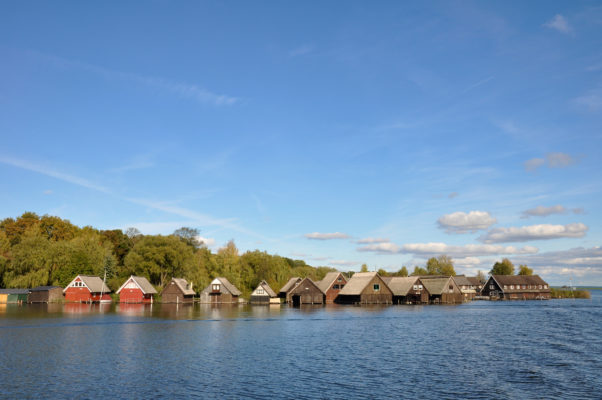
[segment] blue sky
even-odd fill
[[[78,224],[105,229],[136,227],[146,234],[168,234],[182,226],[196,227],[213,250],[233,238],[240,250],[257,249],[343,270],[358,270],[361,264],[392,271],[424,264],[427,258],[441,254],[452,255],[459,273],[475,274],[503,257],[529,265],[552,283],[602,284],[602,177],[602,7],[596,2],[324,2],[56,2],[2,2],[0,13],[0,217],[15,217],[26,211],[57,215]]]

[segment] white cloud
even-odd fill
[[[394,254],[400,252],[400,247],[393,243],[388,242],[386,243],[381,243],[371,244],[364,246],[357,247],[357,251],[362,252],[373,252],[381,254]]]
[[[541,158],[532,158],[534,159],[527,160],[524,164],[525,169],[528,171],[534,171],[545,164],[545,160]]]
[[[539,216],[543,217],[548,216],[554,214],[563,214],[567,213],[567,209],[561,205],[557,205],[548,207],[542,206],[538,206],[534,208],[523,211],[521,218],[523,219],[528,218],[532,216]]]
[[[555,153],[550,153],[546,155],[547,160],[548,164],[548,167],[553,168],[563,168],[571,165],[575,163],[575,160],[569,155],[565,153],[557,152]]]
[[[589,92],[572,100],[572,103],[580,109],[589,112],[596,112],[602,110],[602,90],[598,89]]]
[[[480,211],[470,211],[469,213],[461,212],[455,212],[451,214],[444,215],[438,219],[438,223],[439,227],[449,233],[459,234],[471,232],[475,232],[479,230],[485,230],[498,221],[488,213],[490,212]]]
[[[485,243],[496,243],[519,242],[538,240],[545,240],[561,238],[579,238],[585,236],[588,228],[584,223],[572,223],[565,225],[558,225],[544,224],[518,227],[496,228],[491,230],[478,239]]]
[[[512,246],[507,246],[484,244],[450,245],[444,243],[437,242],[433,243],[422,243],[404,244],[398,252],[428,257],[444,254],[454,257],[472,257],[492,255],[530,254],[538,253],[537,247],[527,246],[520,248]]]
[[[358,244],[368,244],[381,243],[385,243],[390,242],[390,240],[386,238],[373,238],[369,237],[369,238],[360,239],[355,242]]]
[[[546,158],[533,158],[526,161],[524,165],[526,171],[534,171],[541,167],[545,165],[549,168],[564,168],[573,165],[577,161],[570,155],[565,153],[559,152],[555,152],[546,154]]]
[[[602,275],[602,247],[596,246],[591,248],[587,248],[579,247],[566,250],[547,252],[529,256],[516,258],[513,262],[516,264],[525,264],[536,268],[536,273],[543,273],[574,276],[581,276]]]
[[[207,247],[211,248],[215,246],[216,242],[217,241],[213,238],[206,238],[201,236],[197,236],[196,239],[205,244]]]
[[[565,17],[560,14],[556,14],[551,20],[544,24],[544,26],[565,34],[569,34],[573,31],[571,27]]]
[[[345,239],[350,238],[350,236],[344,233],[338,232],[330,233],[326,233],[312,232],[314,233],[309,233],[304,235],[307,239],[316,240],[326,240],[341,239]]]

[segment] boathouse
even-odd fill
[[[38,287],[31,289],[29,294],[28,303],[47,303],[60,302],[63,298],[63,288],[56,286],[38,286]]]
[[[476,296],[480,296],[481,295],[481,291],[483,286],[483,282],[478,278],[480,277],[468,277],[466,278],[470,281],[472,285],[475,290]]]
[[[157,294],[156,290],[150,282],[145,277],[133,276],[132,274],[116,292],[119,296],[120,303],[153,303],[155,294]]]
[[[476,295],[476,291],[474,286],[470,280],[466,276],[462,275],[452,276],[452,278],[455,282],[459,288],[463,296],[463,299],[465,302],[472,301]]]
[[[165,288],[161,291],[162,300],[161,298],[162,303],[193,303],[195,292],[192,288],[192,283],[188,283],[185,279],[181,278],[172,278]]]
[[[220,303],[230,303],[228,304],[238,303],[239,297],[242,293],[227,279],[223,277],[217,277],[200,293],[200,303],[211,303],[215,304]]]
[[[303,280],[299,277],[293,277],[288,280],[288,281],[280,290],[278,294],[278,297],[283,299],[287,299],[287,295],[289,291],[293,289],[298,283],[302,281]]]
[[[324,304],[326,296],[325,294],[314,281],[307,277],[298,283],[289,291],[288,291],[286,300],[288,304],[295,306],[299,306],[303,304]]]
[[[13,303],[20,303],[18,304],[27,303],[28,300],[29,289],[0,289],[0,304]]]
[[[63,291],[65,297],[65,301],[70,302],[111,302],[112,300],[110,294],[111,291],[101,278],[96,276],[78,275],[71,281]]]
[[[492,275],[482,289],[482,296],[487,296],[493,299],[514,300],[551,299],[551,291],[549,285],[542,278],[537,275],[528,276],[524,275]]]
[[[460,290],[460,289],[451,276],[446,277],[436,276],[421,276],[420,279],[426,289],[429,293],[429,303],[436,304],[458,304],[463,302],[463,295]]]
[[[276,304],[280,304],[280,300],[277,295],[264,279],[262,280],[256,288],[251,294],[250,299],[250,304],[269,304],[271,303]]]
[[[421,304],[429,302],[429,293],[420,280],[420,278],[416,276],[412,276],[408,277],[383,277],[383,279],[392,292],[393,296],[393,304]]]
[[[326,297],[325,302],[328,304],[333,303],[341,290],[343,289],[347,282],[345,275],[337,271],[326,273],[324,278],[320,281],[316,282],[321,291],[325,293]]]
[[[344,287],[339,293],[336,300],[337,303],[352,304],[391,304],[393,300],[393,294],[387,285],[379,275],[375,272],[360,272],[353,275]]]

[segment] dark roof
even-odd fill
[[[495,280],[501,287],[504,292],[522,292],[532,290],[532,291],[549,290],[549,284],[542,279],[542,278],[537,275],[492,275],[491,278]],[[510,285],[526,285],[527,289],[514,289],[510,289]],[[529,284],[532,286],[546,285],[548,289],[537,289],[539,288],[528,289]],[[508,286],[504,290],[504,285]]]
[[[32,292],[42,291],[46,291],[54,289],[62,289],[61,287],[57,286],[39,286],[29,290]]]
[[[0,294],[28,294],[30,290],[28,289],[0,289]]]
[[[472,286],[472,283],[468,280],[466,276],[462,275],[453,276],[453,278],[454,280],[458,286]]]
[[[294,293],[300,288],[307,288],[308,283],[313,286],[317,289],[322,293],[325,294],[323,290],[311,279],[308,277],[306,277],[297,284],[295,285],[293,289],[288,292],[290,293]]]
[[[467,278],[472,285],[477,286],[483,286],[483,284],[478,277],[467,277]]]
[[[301,278],[299,277],[292,277],[294,278],[290,278],[288,282],[280,289],[280,293],[285,293],[289,291],[293,288],[295,287],[295,285],[301,281]]]

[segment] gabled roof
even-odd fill
[[[131,275],[116,292],[118,295],[128,282],[133,281],[141,290],[145,294],[157,294],[156,290],[148,280],[144,277],[140,277]]]
[[[395,296],[406,296],[415,283],[420,279],[416,276],[412,276],[410,277],[383,277],[383,279],[387,285],[391,290]]]
[[[323,279],[317,282],[316,283],[320,289],[324,292],[326,292],[332,285],[337,279],[341,274],[346,281],[345,277],[341,272],[335,271],[332,272],[328,272]]]
[[[472,286],[473,284],[468,280],[466,276],[462,275],[458,275],[452,277],[458,286]]]
[[[280,290],[281,294],[283,292],[285,293],[292,289],[297,283],[301,281],[301,278],[299,277],[293,277],[289,279],[289,280]]]
[[[185,279],[181,278],[172,278],[172,280],[178,287],[182,292],[185,295],[194,295],[196,294],[192,287]]]
[[[110,293],[111,291],[107,285],[103,281],[100,277],[95,276],[81,275],[77,275],[67,286],[64,290],[64,292],[76,281],[78,277],[89,290],[92,293],[99,293],[101,292],[106,293]]]
[[[491,277],[500,285],[501,289],[505,292],[522,292],[529,289],[511,289],[508,287],[511,285],[527,285],[527,287],[530,285],[536,285],[537,287],[540,285],[548,285],[548,289],[541,289],[541,290],[549,290],[549,285],[542,278],[537,275],[533,275],[529,276],[525,275],[492,275]],[[505,284],[507,287],[505,290],[503,287]],[[539,291],[540,289],[530,289]]]
[[[27,294],[31,291],[28,289],[0,289],[0,294],[16,295],[21,294]]]
[[[229,282],[227,278],[223,277],[216,277],[207,288],[204,289],[203,292],[208,292],[212,291],[212,285],[219,282],[220,286],[220,293],[228,293],[235,296],[240,296],[242,293],[230,282]]]
[[[339,295],[360,295],[367,285],[372,281],[374,277],[380,277],[376,272],[360,272],[354,274],[347,282],[345,286],[339,293]]]
[[[308,277],[306,277],[295,285],[290,291],[290,293],[294,293],[298,288],[303,288],[308,286],[305,285],[309,284],[313,286],[319,290],[319,291],[325,295],[325,292],[317,285],[318,284]]]
[[[267,283],[265,280],[262,280],[259,284],[255,290],[261,288],[266,292],[269,297],[277,297],[277,295]]]
[[[478,277],[467,277],[467,278],[473,286],[482,286],[483,284]]]
[[[448,282],[452,279],[449,277],[426,278],[420,277],[421,280],[424,286],[431,295],[440,295],[447,291]]]
[[[40,286],[30,289],[31,292],[46,291],[54,289],[62,289],[61,287],[57,286]]]

